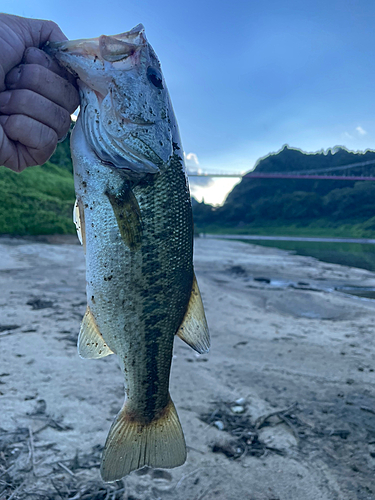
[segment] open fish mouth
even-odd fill
[[[96,38],[87,39],[67,40],[59,42],[48,42],[44,48],[45,51],[56,58],[62,65],[96,92],[99,100],[104,99],[109,87],[98,84],[103,79],[103,75],[113,64],[116,70],[128,71],[139,65],[140,59],[140,54],[143,49],[147,49],[148,44],[144,31],[144,26],[141,23],[131,30],[117,35],[111,36],[102,35]],[[97,74],[102,72],[102,78]]]
[[[61,53],[68,53],[72,55],[81,56],[88,58],[98,58],[103,61],[114,62],[123,61],[136,55],[142,47],[146,46],[147,42],[144,32],[144,26],[140,24],[131,30],[118,35],[110,36],[102,35],[96,38],[87,39],[67,40],[59,42],[49,42],[46,46],[46,50],[55,55],[59,53],[58,58],[64,61],[64,57]]]

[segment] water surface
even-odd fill
[[[311,256],[321,261],[331,263],[360,268],[375,272],[375,240],[363,239],[352,239],[336,238],[338,239],[322,238],[286,237],[258,236],[224,235],[224,239],[231,239],[262,246],[276,248],[289,251],[304,256]],[[338,291],[359,297],[366,298],[375,299],[375,288],[366,287],[340,286],[334,288]],[[223,235],[211,235],[208,237],[223,238]]]

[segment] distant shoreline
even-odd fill
[[[306,237],[284,236],[272,236],[250,235],[221,235],[200,233],[204,236],[203,237],[215,239],[255,240],[274,241],[290,241],[313,242],[342,243],[375,244],[375,239],[361,238],[342,238],[312,237]]]

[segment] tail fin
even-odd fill
[[[161,417],[147,424],[140,423],[127,413],[126,403],[117,416],[109,432],[103,453],[101,468],[101,476],[105,482],[112,482],[120,479],[134,470],[141,468],[146,465],[156,468],[172,468],[182,465],[186,459],[186,447],[182,428],[174,405],[171,398]]]

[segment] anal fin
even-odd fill
[[[200,292],[196,278],[194,273],[194,275],[191,294],[187,310],[177,333],[178,336],[200,354],[208,352],[210,345],[210,337],[206,318]]]
[[[89,307],[88,306],[82,322],[78,339],[78,353],[82,358],[95,359],[101,358],[113,354],[113,351],[109,348],[99,330],[94,317]]]

